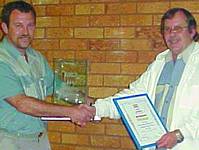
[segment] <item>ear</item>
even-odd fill
[[[191,37],[193,38],[195,36],[196,32],[197,32],[195,28],[191,28],[190,31]]]
[[[4,33],[7,34],[8,34],[8,28],[6,24],[7,23],[2,22],[1,25],[1,27]]]

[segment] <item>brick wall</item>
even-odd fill
[[[145,70],[147,66],[154,58],[156,54],[165,49],[163,41],[159,32],[159,25],[162,14],[168,9],[172,7],[184,7],[189,9],[199,21],[199,5],[198,0],[29,0],[34,6],[37,12],[37,27],[33,44],[34,47],[45,55],[51,65],[53,58],[79,59],[85,59],[89,60],[89,95],[98,98],[105,97],[114,94],[119,90],[127,87],[130,82],[134,80]],[[100,123],[90,123],[84,128],[77,127],[68,122],[49,122],[49,136],[53,150],[131,150],[135,149],[133,144],[120,120],[113,120],[105,119]],[[8,0],[0,0],[1,7]]]

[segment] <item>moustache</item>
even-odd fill
[[[27,38],[31,39],[32,38],[28,35],[22,35],[18,37],[21,38]]]

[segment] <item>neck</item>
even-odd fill
[[[19,52],[20,52],[22,56],[25,56],[26,54],[26,50],[25,49],[21,49],[17,48]]]
[[[175,62],[177,58],[178,55],[173,53],[172,56],[173,61]]]

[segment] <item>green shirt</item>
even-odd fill
[[[30,72],[27,76],[26,74],[20,75],[14,71],[12,66],[4,60],[0,59],[0,117],[0,129],[5,131],[20,134],[31,134],[40,132],[45,129],[44,124],[39,118],[24,114],[18,111],[6,101],[6,98],[20,94],[28,95],[26,89],[33,84],[38,88],[35,88],[35,95],[29,95],[27,96],[32,96],[41,100],[47,95],[52,94],[53,88],[53,73],[48,64],[41,54],[37,52],[31,48],[27,48],[26,53],[28,57],[28,64],[20,53],[12,44],[8,42],[7,38],[4,38],[0,45],[0,56],[3,51],[7,52],[16,62],[20,61],[21,67],[23,67]],[[39,88],[42,88],[45,93],[42,98],[42,96]],[[44,66],[42,71],[40,66]],[[41,87],[41,80],[43,86]]]

